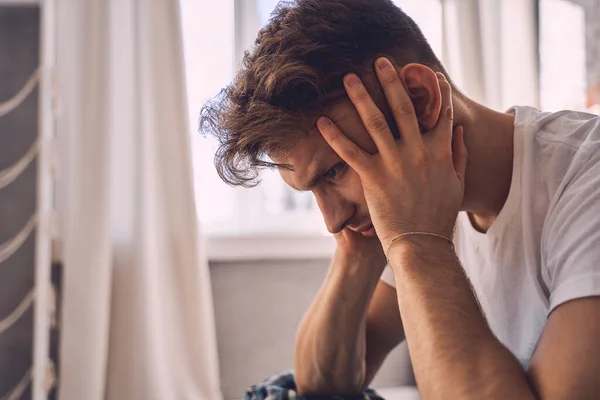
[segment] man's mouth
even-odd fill
[[[376,232],[374,226],[371,224],[368,225],[363,228],[358,229],[357,232],[361,233],[364,236],[370,237],[374,237],[376,236]]]

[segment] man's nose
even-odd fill
[[[338,233],[345,227],[356,211],[354,206],[348,201],[341,196],[330,193],[327,195],[316,195],[317,202],[324,218],[325,224],[329,232],[333,234]]]

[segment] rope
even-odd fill
[[[29,292],[17,307],[5,318],[0,321],[0,334],[4,333],[7,330],[18,321],[20,317],[24,314],[33,303],[35,297],[35,293],[33,289],[29,291]]]
[[[19,106],[27,97],[33,90],[39,80],[39,74],[40,70],[38,66],[28,79],[25,84],[17,94],[12,98],[6,101],[0,103],[0,118],[7,114],[11,112]]]
[[[32,380],[33,378],[33,372],[32,368],[29,368],[21,379],[14,388],[9,391],[10,392],[0,398],[0,400],[17,400],[21,399],[24,392]],[[44,391],[46,395],[55,387],[57,382],[56,369],[53,361],[49,358],[46,368],[43,385],[44,387]]]
[[[29,368],[21,379],[13,389],[8,393],[0,398],[0,400],[20,400],[25,390],[31,381],[33,373],[31,368]]]
[[[44,383],[44,389],[46,394],[48,394],[51,390],[55,388],[57,383],[57,376],[55,364],[53,363],[52,359],[49,359],[47,365]]]
[[[32,232],[37,222],[37,215],[38,214],[34,213],[29,220],[21,230],[14,237],[10,239],[6,242],[0,245],[0,263],[4,262],[7,259],[13,255],[19,247],[23,244],[26,239]]]
[[[39,149],[39,143],[37,139],[31,146],[28,151],[24,154],[22,158],[13,165],[1,171],[0,172],[0,190],[7,186],[15,180],[28,166],[35,157]]]

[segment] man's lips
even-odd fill
[[[367,236],[371,237],[376,236],[376,232],[373,225],[371,224],[363,228],[358,229],[357,232],[362,234],[363,236]]]

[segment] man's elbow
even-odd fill
[[[295,380],[297,391],[300,395],[308,396],[309,395],[315,396],[356,395],[362,393],[364,389],[364,369],[359,368],[355,373],[346,374],[350,376],[337,375],[333,372],[329,373],[309,373],[305,371],[296,370]]]

